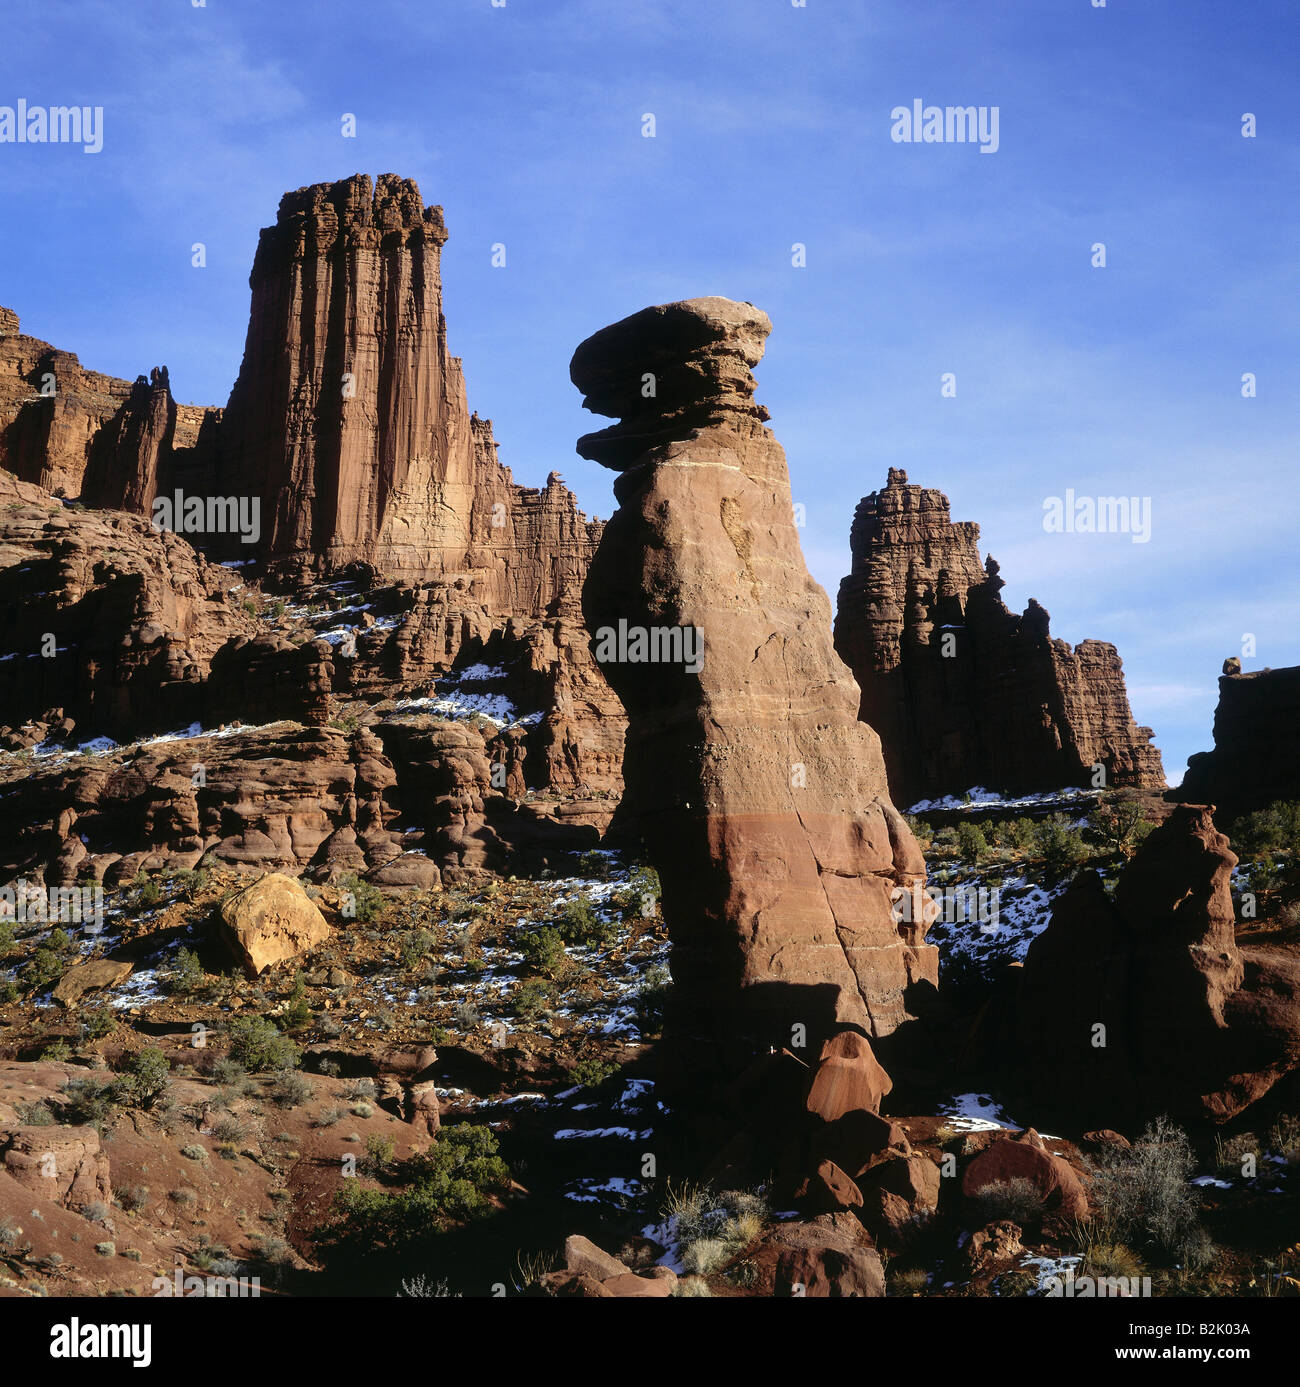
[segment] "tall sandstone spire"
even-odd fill
[[[1019,616],[1003,604],[997,562],[979,560],[977,524],[951,521],[948,498],[939,491],[908,484],[906,471],[890,468],[886,486],[861,500],[851,530],[852,571],[840,584],[834,644],[862,687],[861,716],[882,738],[892,794],[904,805],[981,786],[1004,792],[1020,793],[1094,784],[1093,766],[1104,766],[1107,787],[1164,788],[1164,773],[1151,729],[1137,726],[1131,715],[1119,656],[1113,644],[1087,639],[1074,648],[1050,636],[1048,613],[1033,599]]]
[[[937,982],[937,952],[923,941],[927,919],[897,919],[893,901],[924,880],[924,862],[912,834],[889,800],[878,736],[857,719],[858,690],[831,646],[828,598],[806,570],[795,525],[786,457],[754,399],[752,374],[772,325],[760,309],[721,298],[703,298],[644,310],[593,335],[576,350],[570,372],[588,408],[622,422],[578,441],[581,454],[621,472],[614,486],[619,508],[608,522],[584,588],[584,612],[598,658],[612,631],[685,631],[703,639],[703,661],[610,659],[602,667],[628,712],[623,812],[640,830],[662,879],[664,915],[671,935],[674,1005],[665,1034],[675,1074],[735,1069],[761,1048],[821,1044],[846,1026],[873,1038],[888,1036],[913,1015],[916,1001]]]

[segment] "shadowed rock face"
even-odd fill
[[[983,786],[1018,793],[1093,784],[1093,765],[1105,766],[1107,786],[1164,787],[1164,771],[1149,728],[1136,727],[1130,711],[1120,659],[1113,644],[1087,639],[1074,648],[1050,636],[1048,613],[1032,599],[1021,616],[1005,608],[996,561],[979,559],[977,524],[950,521],[948,498],[938,491],[908,484],[905,471],[890,468],[886,487],[865,497],[858,507],[851,530],[852,570],[839,587],[835,645],[862,688],[861,715],[882,737],[892,793],[903,804]]]
[[[1039,1100],[1083,1120],[1113,1124],[1163,1113],[1185,1120],[1229,1121],[1280,1083],[1294,1087],[1300,1055],[1300,966],[1291,951],[1236,946],[1230,873],[1238,860],[1212,821],[1213,806],[1180,805],[1145,841],[1109,898],[1095,873],[1083,872],[1058,901],[1048,928],[1031,944],[1018,985],[1011,1059],[1027,1077]]]
[[[709,297],[645,310],[587,339],[573,357],[570,375],[593,411],[625,414],[622,423],[580,441],[579,451],[621,471],[614,487],[620,506],[607,525],[584,588],[584,611],[597,659],[624,622],[624,643],[602,667],[628,712],[624,811],[639,828],[662,879],[664,913],[671,932],[675,1004],[667,1037],[687,1068],[736,1063],[755,1048],[800,1043],[795,1025],[806,1027],[808,1051],[845,1025],[875,1037],[889,1035],[911,1014],[909,988],[937,981],[937,952],[922,941],[927,922],[895,924],[890,892],[923,879],[924,863],[912,835],[889,801],[878,737],[857,719],[858,690],[831,646],[829,602],[806,569],[795,530],[786,458],[755,403],[749,367],[760,358],[770,320],[751,305]],[[634,650],[635,628],[686,628],[703,640],[703,663],[618,659]],[[655,396],[640,394],[645,376],[654,377]]]
[[[1276,801],[1300,798],[1300,666],[1242,673],[1238,662],[1228,661],[1219,683],[1219,700],[1214,717],[1214,751],[1192,755],[1181,786],[1167,797],[1187,801],[1213,800],[1229,816],[1261,809]]]

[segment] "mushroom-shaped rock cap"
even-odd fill
[[[578,454],[619,470],[633,465],[651,447],[685,437],[710,424],[746,419],[761,422],[769,418],[766,409],[753,403],[754,381],[750,371],[762,357],[771,322],[767,315],[749,303],[713,296],[646,308],[594,334],[578,347],[569,365],[571,380],[584,395],[584,407],[593,412],[622,419],[622,423],[579,439]]]

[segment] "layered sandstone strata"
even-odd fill
[[[1170,795],[1184,801],[1213,801],[1226,817],[1261,809],[1274,802],[1300,799],[1300,666],[1243,673],[1229,661],[1219,682],[1219,698],[1213,724],[1214,750],[1190,756],[1182,784]]]
[[[394,697],[427,687],[458,665],[492,658],[505,665],[516,703],[545,713],[528,743],[527,783],[571,795],[618,796],[622,710],[587,651],[579,604],[582,581],[601,532],[555,472],[540,489],[519,485],[500,460],[490,421],[469,412],[460,360],[449,353],[441,302],[440,251],[447,235],[440,207],[425,207],[416,183],[390,175],[357,177],[286,193],[275,224],[263,230],[251,277],[252,303],[243,363],[226,412],[176,405],[165,367],[131,383],[84,370],[75,357],[22,334],[16,313],[0,312],[0,466],[11,490],[20,478],[86,506],[149,514],[156,498],[236,499],[257,521],[257,540],[212,525],[183,531],[199,554],[240,565],[291,594],[321,577],[364,571],[371,586],[403,589],[398,627],[325,677],[306,658],[245,649],[252,678],[202,700],[154,696],[162,685],[204,683],[210,657],[225,640],[253,635],[232,600],[206,635],[172,619],[163,579],[136,572],[172,550],[145,543],[143,527],[104,517],[100,526],[122,533],[93,582],[123,596],[139,581],[137,611],[87,598],[80,589],[66,602],[40,551],[35,569],[19,551],[0,584],[44,586],[32,618],[68,655],[61,666],[43,665],[38,680],[0,681],[0,725],[13,726],[61,709],[87,734],[121,736],[173,727],[182,717],[233,716],[232,704],[246,694],[245,720],[288,716],[321,721],[327,696]],[[134,644],[137,627],[166,637],[132,659],[147,671],[138,678],[116,647]],[[238,588],[236,577],[213,568],[197,581],[214,603]],[[31,642],[24,626],[1,654],[26,661]],[[194,595],[190,557],[174,585]],[[292,698],[293,681],[306,677],[305,698]],[[226,660],[218,673],[243,672],[239,660]],[[69,512],[54,527],[80,530]]]
[[[840,584],[834,643],[863,690],[860,715],[882,738],[893,796],[906,804],[982,786],[1017,793],[1096,784],[1095,766],[1103,767],[1107,787],[1164,787],[1160,752],[1150,744],[1152,729],[1136,726],[1129,707],[1120,658],[1113,644],[1087,639],[1074,648],[1050,635],[1048,613],[1032,599],[1020,616],[1008,611],[999,594],[1003,585],[995,560],[980,561],[977,524],[951,521],[947,496],[909,483],[902,469],[890,469],[886,487],[865,497],[857,509],[851,531],[852,571]]]
[[[916,995],[936,983],[936,950],[924,943],[925,921],[896,924],[890,894],[924,879],[924,863],[912,834],[889,800],[878,736],[856,718],[858,690],[831,646],[829,601],[806,569],[795,528],[785,454],[753,401],[753,376],[771,325],[766,315],[749,304],[705,298],[644,310],[592,336],[574,354],[570,375],[592,411],[622,417],[622,422],[581,439],[578,451],[615,469],[618,509],[607,525],[584,588],[584,612],[597,652],[607,630],[658,632],[665,648],[673,631],[703,638],[703,662],[607,663],[602,669],[628,711],[623,814],[639,828],[663,882],[663,911],[671,933],[675,1007],[669,1022],[669,1049],[694,1072],[737,1065],[757,1048],[807,1045],[807,1054],[846,1026],[872,1037],[888,1036],[912,1015]]]

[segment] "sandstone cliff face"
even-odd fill
[[[0,686],[0,722],[12,725],[64,707],[88,733],[121,736],[229,710],[247,692],[246,718],[297,717],[320,722],[329,692],[387,698],[425,687],[458,665],[492,657],[506,664],[518,701],[545,714],[528,747],[528,783],[570,794],[618,795],[623,726],[622,708],[587,652],[579,605],[582,582],[601,533],[554,472],[541,489],[518,485],[500,461],[490,421],[469,413],[460,361],[450,355],[441,304],[440,251],[447,235],[440,208],[424,206],[416,183],[390,175],[358,177],[286,193],[275,225],[263,230],[251,278],[252,304],[243,364],[226,412],[176,405],[165,366],[132,384],[83,370],[75,357],[21,334],[16,313],[0,313],[0,465],[4,472],[93,507],[148,514],[156,496],[237,498],[258,505],[259,539],[248,545],[240,534],[186,530],[191,545],[211,558],[238,562],[291,594],[317,578],[363,568],[375,586],[405,589],[398,628],[345,668],[307,673],[307,698],[291,697],[304,660],[271,660],[266,649],[244,651],[254,682],[206,700],[203,708],[152,699],[161,675],[132,683],[116,655],[111,681],[120,688],[112,718],[81,670],[59,670],[55,685],[73,684],[66,698],[44,684]],[[243,627],[222,619],[192,661],[187,628],[166,658],[165,682],[203,680],[213,651]],[[153,615],[166,581],[148,578],[134,614],[115,612],[96,640],[113,645],[130,624],[177,630],[170,617]],[[81,632],[96,607],[80,594],[50,629],[69,651],[90,649]],[[16,561],[0,584],[30,582],[32,568]],[[96,582],[124,591],[111,559]],[[97,656],[94,678],[109,678]],[[219,674],[244,667],[226,660]]]
[[[83,368],[75,355],[21,333],[18,314],[0,308],[0,467],[63,498],[80,498],[85,504],[146,512],[156,492],[169,486],[175,469],[202,466],[200,459],[211,457],[219,411],[174,403],[165,366],[132,383]]]
[[[1093,872],[1082,873],[1056,905],[1049,927],[1032,943],[1015,990],[1014,1025],[1005,1054],[1026,1076],[1037,1099],[1082,1121],[1113,1125],[1165,1113],[1183,1120],[1228,1121],[1283,1081],[1294,1085],[1300,1057],[1300,964],[1285,949],[1242,949],[1236,945],[1230,880],[1237,860],[1206,806],[1180,805],[1146,840],[1120,880],[1112,900]]]
[[[1214,750],[1191,756],[1182,784],[1168,797],[1186,801],[1207,801],[1217,804],[1225,816],[1231,817],[1266,807],[1275,801],[1300,799],[1300,666],[1240,673],[1226,673],[1219,679],[1219,699],[1214,720]]]
[[[612,630],[678,630],[703,636],[702,665],[609,658],[601,667],[628,711],[623,813],[638,826],[663,882],[663,911],[671,933],[676,1011],[665,1034],[682,1064],[701,1071],[737,1064],[758,1048],[799,1044],[802,1024],[810,1051],[844,1025],[885,1037],[912,1015],[913,993],[936,981],[936,951],[922,941],[927,922],[895,924],[890,892],[923,879],[924,861],[910,832],[889,801],[878,736],[856,718],[858,691],[831,646],[829,604],[804,564],[795,527],[785,455],[753,401],[753,376],[771,323],[749,304],[708,298],[645,310],[594,335],[575,352],[570,375],[594,412],[623,416],[623,422],[579,441],[581,454],[617,469],[618,510],[607,524],[584,589],[584,612],[597,657]],[[653,374],[658,392],[647,400],[641,383]]]
[[[851,530],[852,572],[841,582],[835,631],[836,647],[863,689],[860,716],[881,735],[893,796],[906,805],[977,786],[1018,793],[1093,784],[1093,765],[1105,766],[1107,787],[1164,787],[1164,774],[1150,729],[1134,725],[1118,655],[1113,645],[1089,639],[1074,648],[1050,636],[1048,613],[1033,600],[1019,617],[1002,603],[997,563],[978,558],[978,525],[950,520],[948,499],[940,492],[908,484],[905,471],[890,468],[887,486],[860,502]]]

